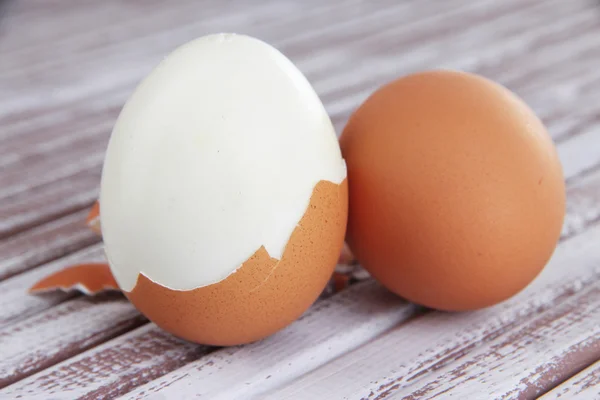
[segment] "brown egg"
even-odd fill
[[[293,232],[281,259],[271,258],[263,246],[236,271],[223,281],[208,286],[186,291],[172,290],[154,282],[140,274],[135,288],[125,294],[137,309],[162,328],[185,339],[199,343],[217,345],[235,345],[254,341],[265,337],[281,329],[295,320],[316,300],[331,276],[342,248],[347,216],[348,186],[345,179],[341,185],[325,181],[318,183],[313,192],[309,207]]]
[[[373,276],[392,291],[416,303],[443,310],[468,310],[489,306],[509,298],[527,286],[544,267],[557,244],[565,212],[565,188],[561,166],[552,141],[541,122],[525,103],[507,89],[489,80],[472,74],[447,71],[432,71],[407,76],[381,87],[362,104],[351,117],[341,137],[341,146],[348,168],[350,206],[347,239],[356,257]]]

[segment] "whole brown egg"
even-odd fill
[[[542,123],[525,103],[509,90],[485,78],[473,74],[450,71],[429,71],[400,78],[378,89],[352,115],[341,137],[342,152],[348,166],[349,200],[348,242],[356,257],[373,276],[393,292],[413,302],[442,310],[467,310],[490,306],[511,297],[529,284],[544,267],[554,250],[559,238],[565,212],[565,188],[562,170],[554,145]]]

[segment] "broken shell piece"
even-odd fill
[[[99,203],[100,202],[96,201],[90,210],[88,215],[86,219],[86,223],[89,228],[94,232],[99,235],[101,235],[101,230],[99,210]]]
[[[333,293],[337,293],[345,289],[349,286],[350,282],[350,276],[345,274],[342,274],[338,272],[334,272],[332,276],[333,288]]]
[[[38,282],[29,289],[29,293],[41,293],[56,290],[61,290],[65,292],[78,291],[89,296],[102,292],[111,290],[116,291],[120,291],[107,263],[91,263],[77,265],[66,268],[48,276]]]

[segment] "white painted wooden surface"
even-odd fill
[[[600,398],[600,360],[586,369],[554,389],[545,395],[541,397],[542,400],[565,399],[575,398],[579,400],[594,400]]]
[[[600,358],[597,306],[600,257],[600,68],[600,5],[590,0],[493,0],[317,1],[270,0],[218,2],[162,1],[11,0],[0,9],[0,299],[0,398],[56,399],[91,398],[183,398],[202,393],[209,398],[253,397],[311,398],[475,398],[482,393],[509,398],[525,398],[580,395],[598,399],[597,367],[575,374]],[[109,131],[124,100],[142,76],[174,47],[197,36],[214,31],[236,31],[251,34],[273,43],[291,58],[314,84],[339,132],[353,109],[379,85],[409,71],[441,67],[474,71],[501,82],[522,96],[544,120],[557,144],[569,187],[568,212],[561,244],[546,271],[527,290],[504,304],[478,312],[453,315],[416,309],[369,281],[315,305],[302,319],[273,337],[252,345],[222,350],[181,342],[146,321],[118,295],[89,299],[63,292],[33,298],[24,292],[35,280],[74,262],[102,260],[98,239],[84,227],[85,212],[97,196],[101,163]]]
[[[103,261],[105,260],[101,245],[94,245],[54,261],[41,265],[30,271],[0,282],[0,291],[2,295],[0,298],[0,329],[2,329],[2,325],[17,321],[45,310],[75,296],[73,294],[61,292],[49,293],[39,296],[32,296],[28,294],[24,288],[29,288],[35,283],[51,273],[62,269],[68,266],[84,262]]]
[[[151,383],[139,388],[124,398],[141,398],[159,390],[168,398],[179,394],[190,397],[195,393],[208,394],[210,398],[235,398],[243,393],[263,398],[264,392],[293,380],[289,385],[272,393],[268,398],[357,398],[368,397],[372,391],[376,397],[399,383],[405,384],[421,376],[424,380],[432,368],[438,369],[444,364],[455,362],[471,350],[490,340],[510,335],[510,327],[526,326],[533,316],[544,310],[554,311],[554,307],[583,287],[594,285],[600,275],[600,226],[595,226],[584,234],[565,242],[542,275],[528,289],[509,301],[489,309],[471,313],[455,314],[436,312],[421,316],[386,331],[384,335],[340,357],[336,354],[329,358],[329,363],[308,373],[295,365],[275,364],[264,353],[269,351],[274,337],[257,346],[260,351],[246,353],[238,358],[226,353],[214,361],[211,356],[188,365],[162,378],[162,386]],[[240,381],[245,385],[236,385],[226,369],[230,364],[257,365],[260,371],[266,368],[265,385],[258,382],[259,372],[246,369],[246,374]],[[218,359],[222,359],[224,373],[218,374],[204,366],[206,361],[219,368]],[[584,330],[592,326],[600,328],[597,315],[590,315]],[[504,376],[497,380],[488,380],[489,384],[500,384]],[[548,339],[562,340],[550,333]],[[357,317],[350,324],[359,323],[362,318]],[[313,354],[309,350],[302,349],[301,354]],[[513,372],[525,370],[520,364]],[[600,348],[594,355],[600,358]],[[503,366],[510,370],[511,362]],[[284,351],[294,353],[293,347]],[[279,373],[271,374],[271,367]],[[341,329],[348,329],[347,322]]]

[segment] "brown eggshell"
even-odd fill
[[[71,266],[50,275],[41,280],[32,286],[29,290],[30,293],[37,293],[46,292],[54,290],[61,290],[66,292],[73,291],[78,291],[87,295],[94,295],[106,291],[120,291],[118,285],[107,263],[90,263],[88,264],[82,264]]]
[[[349,202],[348,242],[356,257],[373,276],[395,293],[419,304],[444,310],[467,310],[489,306],[509,298],[528,285],[542,269],[553,252],[560,234],[565,212],[565,188],[561,166],[552,141],[541,122],[524,102],[502,86],[476,75],[449,71],[433,71],[411,75],[385,85],[368,98],[352,116],[341,137],[342,152],[347,163],[350,185]]]
[[[295,320],[316,300],[331,276],[342,247],[346,227],[348,188],[346,180],[340,185],[321,180],[315,187],[306,212],[293,232],[280,260],[272,259],[263,246],[234,273],[219,283],[187,291],[172,290],[152,281],[140,273],[134,290],[125,294],[142,313],[162,328],[175,335],[194,342],[213,345],[234,345],[256,341],[281,329]]]

